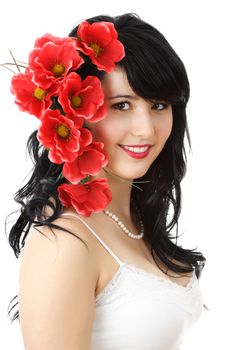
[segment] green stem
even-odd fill
[[[80,184],[84,184],[89,181],[90,181],[91,177],[91,175],[87,175],[84,179],[79,182]]]
[[[64,178],[63,174],[61,172],[57,179],[57,183],[58,182],[63,178]]]
[[[25,66],[26,67],[27,67],[27,63],[16,59],[17,62],[20,63],[24,64]]]
[[[151,181],[138,181],[128,180],[121,178],[121,177],[110,172],[104,168],[102,169],[108,174],[115,178],[120,180],[122,182],[130,184],[140,190],[143,191],[143,189],[142,189],[138,186],[135,185],[135,183],[148,183]]]
[[[0,64],[2,66],[9,65],[16,66],[16,64],[15,63],[5,62],[7,63]],[[18,63],[18,67],[25,68],[28,66],[20,65]]]
[[[7,68],[6,64],[0,64],[0,66],[2,66],[10,71],[15,74],[16,72],[8,67]]]
[[[20,72],[20,69],[18,64],[17,61],[16,61],[14,56],[11,50],[9,49],[10,54],[19,72]]]

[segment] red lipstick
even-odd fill
[[[120,146],[129,156],[133,158],[140,159],[144,158],[149,154],[151,147],[151,145],[147,145],[149,144],[145,145],[131,145],[126,147],[133,147],[137,148],[146,147],[148,148],[143,152],[136,152],[136,149],[133,151],[126,148],[125,147],[124,145],[120,145]]]

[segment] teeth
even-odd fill
[[[149,149],[148,145],[147,147],[136,147],[122,146],[124,148],[131,151],[132,152],[138,153],[142,153],[148,150]]]

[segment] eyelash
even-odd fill
[[[118,107],[120,106],[127,103],[128,104],[130,105],[130,102],[124,101],[117,103],[113,105],[112,104],[112,108],[122,111],[127,111],[127,109],[124,109]],[[161,109],[158,109],[158,111],[162,111],[166,109],[169,105],[169,103],[156,102],[155,104],[154,102],[154,106],[157,105],[161,105],[165,108]]]

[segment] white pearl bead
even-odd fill
[[[140,227],[140,234],[138,234],[136,235],[129,231],[126,227],[119,219],[116,215],[107,210],[103,211],[103,212],[114,220],[128,236],[134,239],[141,239],[144,235],[144,226],[142,221],[141,218],[139,219]],[[140,213],[138,209],[138,207],[137,210],[140,217]]]

